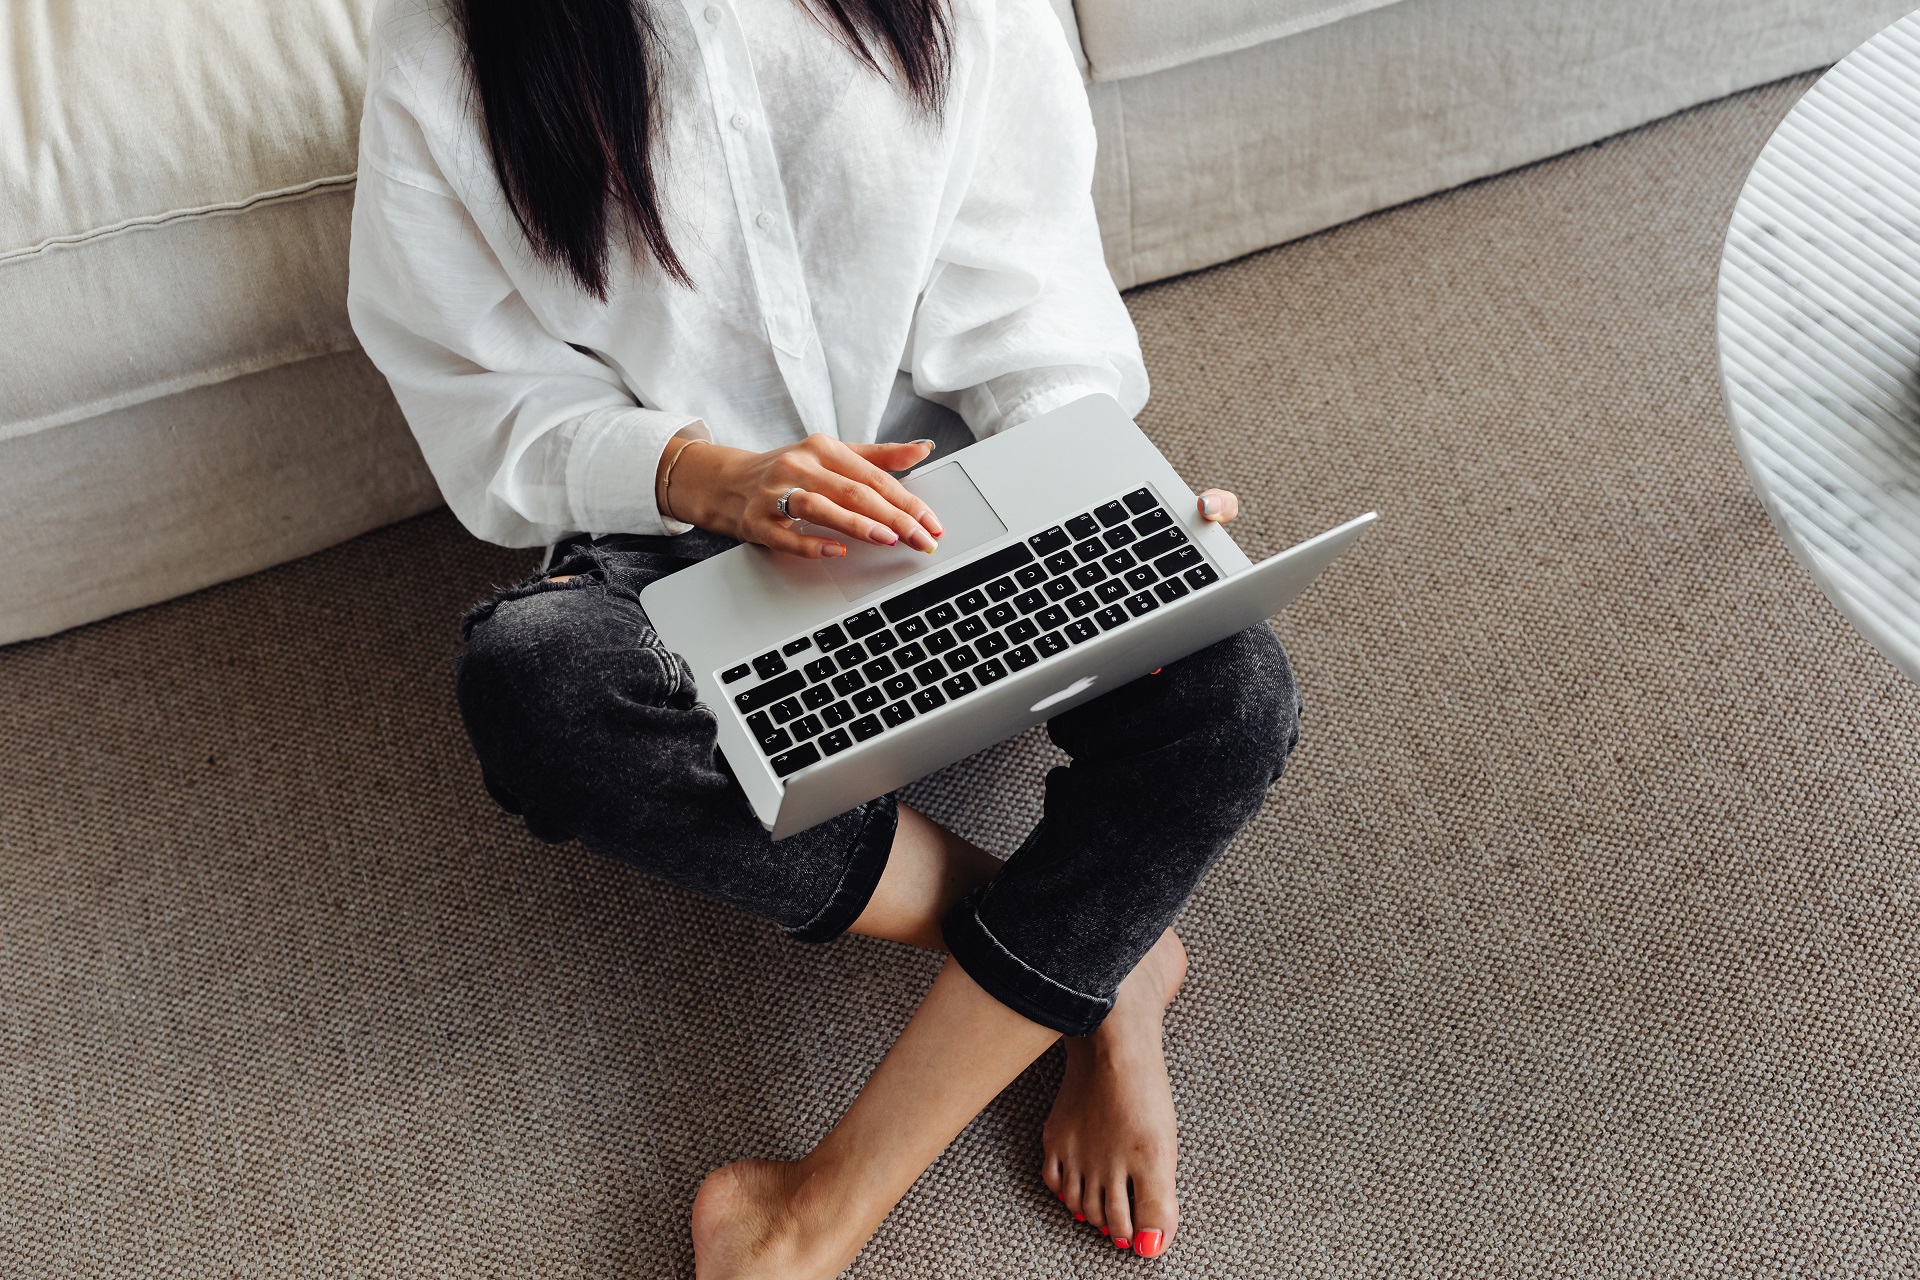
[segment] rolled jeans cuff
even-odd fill
[[[832,895],[814,916],[803,924],[786,930],[787,935],[797,941],[823,943],[838,937],[859,918],[872,896],[886,868],[898,821],[897,801],[891,794],[863,804],[864,818],[854,838],[849,860]]]
[[[1026,963],[1002,945],[980,918],[980,906],[991,885],[981,886],[956,903],[941,923],[943,936],[952,957],[979,986],[998,1001],[1032,1021],[1069,1036],[1084,1036],[1096,1029],[1113,1006],[1114,998],[1090,995],[1058,983]]]

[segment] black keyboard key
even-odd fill
[[[1132,548],[1133,554],[1141,561],[1153,560],[1188,542],[1185,532],[1177,527],[1170,527],[1144,538]]]
[[[946,674],[946,667],[937,659],[933,659],[916,668],[913,673],[915,680],[923,687],[934,684]]]
[[[1154,561],[1154,566],[1161,576],[1166,577],[1172,576],[1203,562],[1198,549],[1190,544]]]
[[[784,644],[781,651],[784,656],[792,656],[812,647],[812,641],[807,637],[799,637]]]
[[[1131,551],[1123,549],[1112,552],[1103,558],[1102,565],[1109,573],[1120,574],[1133,567],[1138,563]]]
[[[978,616],[962,618],[952,629],[954,634],[961,640],[971,640],[988,631],[988,624]]]
[[[971,614],[979,612],[987,606],[988,600],[984,591],[976,589],[960,596],[955,602],[960,611],[964,614]]]
[[[913,640],[925,635],[929,628],[924,619],[916,617],[899,623],[896,630],[902,640]]]
[[[944,661],[949,670],[957,671],[972,665],[978,660],[978,656],[970,646],[962,645],[945,656]]]
[[[1052,656],[1068,648],[1068,641],[1058,632],[1049,632],[1034,642],[1034,649],[1043,657]]]
[[[1099,560],[1107,553],[1108,549],[1103,542],[1097,539],[1089,539],[1076,545],[1072,551],[1081,563],[1090,563]]]
[[[947,627],[960,615],[952,603],[943,603],[928,611],[925,616],[929,626],[937,628]]]
[[[887,700],[881,688],[868,687],[855,694],[851,700],[856,712],[866,712],[876,710]]]
[[[778,776],[785,777],[821,759],[820,749],[811,744],[805,744],[772,760],[772,766]]]
[[[1156,509],[1142,515],[1133,522],[1132,526],[1137,533],[1144,536],[1165,528],[1173,523],[1172,518],[1164,509]]]
[[[1102,610],[1093,616],[1103,629],[1111,629],[1120,625],[1128,620],[1129,616],[1123,608],[1118,605],[1111,605]]]
[[[1217,580],[1218,574],[1211,566],[1203,564],[1187,571],[1183,576],[1186,582],[1196,589],[1206,586]]]
[[[782,656],[776,651],[771,651],[753,659],[752,664],[756,674],[763,679],[769,679],[787,670],[787,664]]]
[[[836,692],[843,696],[849,696],[867,684],[864,678],[857,670],[844,672],[835,677],[831,683]]]
[[[878,609],[868,609],[845,620],[845,630],[850,637],[857,639],[880,629],[885,624]]]
[[[856,741],[865,741],[883,732],[884,727],[878,716],[870,714],[855,720],[848,727]]]
[[[1011,577],[1002,577],[989,584],[986,589],[989,598],[993,601],[1003,601],[1018,593],[1019,587]]]
[[[976,690],[978,686],[972,677],[964,673],[960,673],[949,678],[942,683],[941,687],[948,697],[956,700]]]
[[[907,669],[925,660],[927,656],[926,651],[920,643],[909,643],[901,646],[892,656],[897,666],[902,669]]]
[[[829,625],[818,630],[812,634],[812,638],[817,646],[824,652],[829,651],[845,643],[846,636],[838,625]]]
[[[751,669],[749,665],[743,663],[728,669],[722,673],[721,678],[723,683],[729,684],[734,683],[748,675]]]
[[[817,715],[804,715],[787,726],[797,741],[805,741],[816,736],[825,728]]]
[[[816,684],[805,690],[801,697],[804,706],[810,710],[817,710],[835,699],[835,695],[831,688],[824,684]]]
[[[804,670],[806,677],[811,681],[816,682],[823,681],[831,677],[836,671],[836,666],[831,658],[821,658],[807,664]]]
[[[1095,593],[1101,603],[1110,604],[1122,598],[1128,593],[1129,589],[1122,580],[1114,579],[1109,579],[1100,583],[1095,589]]]
[[[1077,586],[1071,578],[1065,577],[1060,577],[1049,580],[1044,589],[1049,599],[1057,601],[1062,600],[1076,592]]]
[[[865,638],[863,642],[869,653],[876,655],[883,654],[894,648],[899,642],[899,638],[891,631],[883,629]]]
[[[1028,543],[1036,555],[1045,556],[1068,546],[1071,540],[1064,530],[1057,526],[1028,537]]]
[[[1073,518],[1065,523],[1065,528],[1072,539],[1076,541],[1087,539],[1096,535],[1100,527],[1096,519],[1090,513]]]
[[[764,736],[773,732],[775,728],[771,715],[765,711],[758,711],[746,717],[746,723],[750,731],[756,738]]]
[[[1120,501],[1113,501],[1101,505],[1092,513],[1102,526],[1110,528],[1129,519],[1129,514]]]
[[[1006,658],[1007,665],[1014,670],[1020,670],[1032,665],[1039,659],[1032,649],[1025,645],[1021,645],[1008,651]]]
[[[1069,612],[1075,617],[1083,616],[1097,608],[1098,604],[1092,594],[1083,591],[1068,601],[1066,606]]]
[[[1066,551],[1062,551],[1046,558],[1045,567],[1053,575],[1069,573],[1076,563],[1073,553]]]
[[[1083,588],[1089,588],[1107,576],[1106,570],[1100,564],[1087,564],[1080,567],[1076,570],[1073,576],[1076,583]]]
[[[988,582],[1033,561],[1033,553],[1023,541],[1009,546],[909,590],[889,600],[882,606],[889,620],[898,621],[930,609],[941,602]]]
[[[760,746],[766,754],[773,755],[786,750],[793,746],[793,741],[786,729],[777,729],[759,739]]]
[[[1009,645],[1007,638],[997,633],[989,633],[978,640],[974,647],[981,656],[989,656],[1004,651]]]
[[[883,711],[882,715],[889,727],[895,727],[912,719],[915,713],[910,705],[904,701],[890,703]]]
[[[1013,623],[1004,630],[1008,639],[1016,644],[1028,641],[1038,634],[1039,630],[1037,624],[1030,620],[1023,618]]]
[[[854,717],[855,713],[850,703],[845,701],[839,701],[828,707],[822,713],[822,718],[827,725],[834,726],[843,724]]]
[[[1092,619],[1080,619],[1067,628],[1065,634],[1076,644],[1083,643],[1091,639],[1099,633]]]
[[[799,692],[808,683],[800,671],[790,671],[735,696],[736,707],[742,712],[752,712]]]
[[[1154,588],[1155,592],[1163,602],[1170,603],[1189,593],[1189,589],[1184,582],[1176,578],[1163,581],[1157,584]]]
[[[862,645],[856,642],[842,648],[835,655],[835,659],[843,671],[852,669],[867,660],[868,654]]]
[[[1046,604],[1046,598],[1040,591],[1027,591],[1014,599],[1012,603],[1024,614],[1030,614]]]
[[[943,653],[954,646],[957,642],[952,632],[943,629],[928,636],[925,642],[925,647],[928,653],[933,654]]]
[[[1037,585],[1045,580],[1049,574],[1043,564],[1030,564],[1018,571],[1014,576],[1018,588],[1029,588]]]
[[[912,676],[903,672],[890,678],[881,686],[886,697],[890,699],[899,699],[908,696],[916,686]]]
[[[869,681],[880,681],[893,674],[896,670],[894,662],[885,656],[873,659],[862,666],[861,671]]]
[[[1119,525],[1107,531],[1103,536],[1103,540],[1108,547],[1115,549],[1125,546],[1137,540],[1137,536],[1128,525]]]
[[[773,724],[770,718],[763,713],[758,713],[749,720],[750,730],[757,742],[768,755],[784,749],[791,743],[787,731]]]
[[[945,703],[946,699],[937,688],[923,688],[912,696],[912,704],[919,712],[924,713],[930,712]]]
[[[1064,625],[1068,620],[1067,610],[1061,605],[1053,605],[1042,611],[1036,616],[1036,620],[1043,629],[1052,630]]]
[[[1125,600],[1125,606],[1132,615],[1139,616],[1158,607],[1159,603],[1149,591],[1143,591]]]
[[[1006,626],[1014,620],[1017,615],[1013,607],[1006,604],[996,604],[988,610],[982,616],[985,622],[994,629]]]
[[[1128,571],[1124,576],[1124,582],[1131,588],[1135,590],[1143,590],[1149,587],[1158,579],[1158,575],[1152,567],[1142,565]]]
[[[1122,500],[1131,513],[1138,515],[1147,511],[1156,505],[1156,500],[1150,490],[1142,488],[1124,496]]]
[[[999,659],[990,659],[983,662],[972,671],[974,676],[982,686],[993,683],[1005,677],[1008,671]]]
[[[784,723],[802,714],[802,708],[798,699],[789,697],[772,705],[770,712],[774,720],[779,723]]]
[[[818,741],[819,745],[827,754],[832,755],[849,748],[852,744],[851,736],[846,728],[837,728],[822,736]]]

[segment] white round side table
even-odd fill
[[[1734,437],[1750,479],[1790,549],[1846,618],[1909,677],[1920,681],[1920,12],[1891,25],[1829,71],[1795,106],[1764,148],[1743,189],[1726,238],[1719,277],[1718,341],[1724,393]]]

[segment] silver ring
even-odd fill
[[[782,517],[796,524],[804,522],[802,518],[792,514],[789,509],[789,500],[793,495],[803,491],[798,487],[788,489],[775,502],[776,509]]]

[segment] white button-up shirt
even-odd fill
[[[1083,86],[1048,0],[953,0],[953,79],[943,120],[922,118],[903,93],[858,62],[798,0],[656,0],[648,8],[659,43],[657,173],[666,229],[696,287],[674,284],[645,256],[616,251],[606,303],[533,256],[492,172],[456,29],[441,0],[386,0],[374,22],[352,238],[349,309],[358,337],[388,378],[450,506],[476,536],[511,546],[539,545],[567,532],[684,532],[656,509],[654,477],[662,450],[674,436],[696,435],[765,451],[818,431],[851,441],[873,440],[899,371],[910,373],[915,393],[957,411],[979,437],[1097,391],[1113,395],[1132,414],[1149,389],[1135,332],[1103,261],[1090,193],[1095,139]]]

